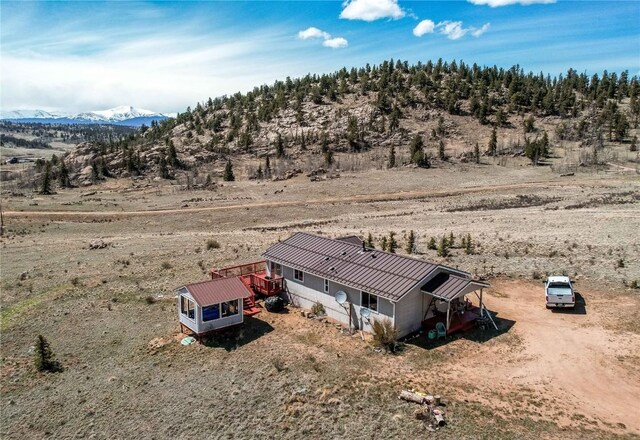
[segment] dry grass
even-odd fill
[[[312,182],[302,176],[287,182],[236,182],[213,191],[184,191],[179,184],[145,186],[147,182],[111,181],[97,188],[99,201],[80,196],[86,189],[64,190],[54,197],[2,195],[3,210],[84,212],[76,215],[5,215],[6,234],[2,239],[2,331],[0,383],[2,387],[0,437],[10,439],[94,436],[178,438],[185,430],[177,414],[195,414],[190,435],[206,438],[214,425],[220,438],[272,436],[279,438],[415,438],[424,435],[424,426],[413,418],[413,407],[397,402],[397,391],[409,386],[448,396],[449,426],[437,434],[440,438],[575,438],[613,436],[621,430],[576,420],[569,431],[531,413],[517,413],[515,403],[496,418],[495,413],[463,393],[455,367],[492,361],[494,369],[518,359],[520,343],[508,334],[483,344],[459,339],[431,350],[409,345],[401,356],[383,356],[355,337],[338,332],[334,326],[303,318],[297,314],[261,314],[243,326],[243,333],[216,338],[216,345],[180,346],[174,339],[178,327],[172,289],[184,283],[206,279],[205,269],[258,260],[263,249],[297,229],[333,236],[371,233],[376,237],[397,230],[401,253],[405,243],[403,233],[416,230],[418,256],[477,272],[505,273],[516,278],[563,270],[614,292],[626,280],[640,279],[637,234],[638,202],[594,207],[578,215],[572,210],[545,211],[543,205],[509,209],[446,212],[447,207],[477,205],[488,197],[509,200],[525,193],[543,198],[563,197],[563,203],[572,204],[607,193],[638,191],[640,183],[624,176],[578,176],[573,180],[558,180],[543,170],[517,165],[469,167],[462,185],[460,175],[446,169],[374,171],[363,174],[342,173],[340,179]],[[48,337],[65,369],[52,383],[33,376],[28,349],[39,332]],[[440,258],[427,247],[428,238],[451,233],[458,237],[470,233],[479,245],[471,256],[462,249],[450,249],[452,259]],[[86,244],[101,236],[113,244],[107,249],[89,251]],[[150,353],[149,342],[159,337],[172,342]],[[213,233],[222,246],[214,252],[203,252]],[[488,300],[509,300],[513,293],[503,289]],[[252,417],[237,419],[238,407],[251,408]],[[175,209],[146,215],[127,211]],[[196,199],[189,208],[180,209],[184,199]],[[505,393],[512,399],[522,391],[517,387]],[[502,188],[495,186],[496,169],[500,171]],[[624,258],[625,268],[615,267],[618,258]],[[128,414],[115,424],[113,414]]]

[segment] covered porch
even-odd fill
[[[443,324],[447,335],[459,331],[464,331],[472,329],[478,320],[488,320],[497,329],[490,314],[485,308],[483,300],[483,289],[489,287],[488,283],[463,277],[442,271],[420,288],[422,293],[429,296],[429,301],[422,324],[424,330],[430,330],[435,329],[439,322]],[[477,304],[465,296],[472,294],[476,296]]]

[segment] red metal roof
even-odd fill
[[[421,291],[429,293],[436,297],[449,301],[459,296],[471,285],[473,285],[478,288],[487,287],[488,284],[473,280],[474,279],[465,278],[444,272],[438,274],[429,281],[423,286],[421,287]]]
[[[339,237],[335,239],[337,240],[353,244],[360,246],[362,246],[363,242],[360,238],[354,235],[350,235],[350,236]]]
[[[251,293],[237,276],[232,278],[223,278],[195,283],[183,286],[191,295],[199,306],[207,306],[237,299],[242,299],[250,297]]]
[[[423,279],[438,268],[437,264],[401,255],[370,249],[363,251],[362,247],[351,243],[300,232],[268,248],[263,255],[268,259],[357,289],[362,290],[396,301]]]

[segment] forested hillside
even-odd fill
[[[293,170],[341,166],[360,157],[378,167],[411,164],[429,168],[441,161],[480,161],[481,157],[519,154],[526,155],[534,164],[549,155],[554,146],[564,142],[572,142],[585,151],[584,161],[597,163],[599,150],[609,144],[624,143],[631,149],[636,148],[633,137],[640,115],[640,86],[637,76],[604,72],[590,76],[571,70],[558,77],[525,72],[517,66],[507,69],[441,61],[414,64],[390,60],[376,66],[340,70],[332,74],[307,76],[256,87],[250,92],[209,99],[170,119],[144,127],[135,136],[86,143],[64,159],[71,181],[88,178],[88,167],[92,167],[91,179],[95,181],[106,177],[143,175],[170,178],[188,171],[207,179],[232,178],[232,165],[246,162],[243,178],[260,178],[288,175]]]

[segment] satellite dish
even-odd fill
[[[341,305],[345,303],[347,300],[347,294],[343,291],[337,291],[334,297],[337,303]]]
[[[371,310],[367,308],[361,308],[360,313],[363,318],[367,319],[369,318],[371,314]]]

